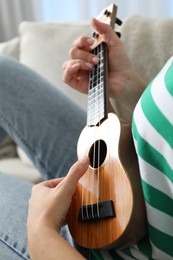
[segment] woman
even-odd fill
[[[135,71],[127,55],[121,42],[110,27],[93,19],[92,24],[93,28],[103,36],[108,48],[108,63],[109,97],[114,99],[122,105],[122,109],[126,111],[125,115],[120,113],[119,116],[122,123],[131,124],[133,113],[133,135],[138,156],[143,191],[146,204],[148,223],[148,235],[137,244],[123,250],[86,250],[81,254],[62,238],[60,230],[65,220],[74,190],[79,179],[83,175],[89,164],[87,156],[83,158],[74,164],[64,179],[55,179],[41,183],[33,187],[29,205],[27,228],[29,252],[31,259],[81,259],[85,257],[89,259],[157,259],[166,260],[173,259],[173,231],[172,208],[173,204],[172,189],[172,180],[173,176],[171,165],[172,150],[170,148],[172,144],[172,126],[170,114],[172,108],[171,97],[173,86],[173,81],[170,76],[172,68],[172,59],[167,63],[162,72],[158,76],[158,84],[151,84],[138,100],[146,87],[145,83]],[[47,89],[47,83],[25,68],[19,66],[18,70],[24,70],[25,84],[27,88],[22,91],[26,93],[27,101],[24,110],[28,111],[28,119],[14,121],[7,112],[7,104],[2,103],[10,96],[8,92],[9,84],[5,79],[1,79],[1,91],[3,95],[1,106],[1,127],[12,136],[16,143],[22,146],[39,169],[45,179],[49,179],[65,175],[70,163],[75,160],[75,144],[69,152],[65,143],[61,143],[64,132],[61,128],[69,130],[69,138],[74,134],[73,140],[77,143],[77,137],[83,126],[85,114],[73,105],[68,103],[71,108],[71,117],[74,112],[78,114],[77,120],[67,129],[68,119],[60,125],[60,118],[65,118],[57,113],[58,107],[62,105],[58,94],[52,89]],[[64,63],[64,69],[63,80],[72,87],[83,92],[87,92],[88,74],[93,65],[98,63],[98,57],[90,53],[93,40],[85,36],[76,40],[70,52],[70,60]],[[16,234],[13,228],[9,228],[10,223],[5,227],[6,235],[1,236],[2,248],[4,259],[18,259],[17,254],[24,258],[28,259],[24,228],[24,224],[20,224]],[[21,222],[25,222],[27,213],[26,202],[29,195],[30,186],[20,182],[20,189],[9,191],[15,196],[19,196],[21,192],[25,194],[14,207],[13,212],[18,212]],[[50,107],[46,108],[43,114],[40,104],[43,98],[51,101]],[[4,206],[10,206],[11,199],[5,194],[0,195],[4,198]],[[18,89],[18,94],[23,79],[19,79],[12,73],[11,77],[15,78]],[[2,174],[1,178],[6,188],[10,180]],[[168,94],[165,90],[165,85],[162,81],[162,74],[166,75]],[[40,135],[40,126],[45,124],[44,118],[48,119],[47,126]],[[159,101],[159,110],[155,105],[158,100],[162,99],[164,95],[167,100],[166,104]],[[38,125],[38,130],[31,132],[29,122],[33,125]],[[37,100],[32,100],[40,91],[39,106]],[[33,84],[37,84],[33,89],[30,85],[31,75],[33,79]],[[49,118],[51,113],[56,120],[57,124]],[[11,221],[9,217],[12,227],[15,225],[16,217]],[[5,219],[7,218],[6,208],[2,211]],[[1,215],[1,230],[4,231],[3,220]],[[17,188],[19,185],[19,181],[13,180]],[[15,102],[10,106],[20,107]],[[162,90],[158,93],[157,86]],[[50,145],[51,138],[54,146]],[[33,96],[28,95],[34,91]],[[21,211],[16,208],[23,207]],[[134,111],[135,104],[139,101]],[[62,146],[62,150],[56,148]],[[67,102],[64,97],[63,103]],[[67,160],[63,157],[65,153]],[[165,122],[167,127],[165,132]]]

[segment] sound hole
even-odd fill
[[[91,167],[96,168],[100,167],[103,163],[105,159],[107,152],[107,148],[106,143],[102,140],[97,140],[91,147],[89,152],[90,164]]]

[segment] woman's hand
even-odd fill
[[[29,207],[27,227],[29,253],[32,260],[47,260],[70,259],[74,260],[79,259],[84,259],[68,242],[63,239],[59,233],[61,227],[65,221],[66,217],[71,201],[73,195],[78,181],[86,171],[89,165],[89,157],[85,157],[73,165],[65,178],[57,179],[52,180],[43,182],[33,187],[31,197],[29,203]]]
[[[108,53],[108,67],[109,93],[111,97],[116,92],[122,91],[122,87],[124,86],[124,81],[127,76],[125,75],[129,74],[132,69],[132,66],[127,54],[122,43],[114,31],[109,25],[102,23],[95,19],[91,22],[94,29],[100,34],[107,45]],[[72,49],[70,51],[70,60],[65,62],[63,65],[64,69],[63,80],[72,87],[82,92],[86,93],[88,89],[88,74],[93,65],[98,63],[99,60],[98,57],[90,52],[91,51],[94,40],[88,37],[84,36],[76,40],[73,45]]]
[[[95,19],[93,19],[91,23],[94,29],[100,34],[107,45],[108,55],[108,94],[114,109],[120,120],[125,123],[130,124],[133,111],[136,104],[139,98],[146,87],[146,84],[143,80],[134,69],[131,62],[121,41],[110,26],[106,24],[102,23]],[[88,91],[88,86],[89,72],[93,66],[99,62],[99,60],[97,56],[91,53],[92,48],[94,40],[88,37],[84,36],[76,40],[73,45],[72,49],[70,51],[70,60],[64,62],[63,66],[64,70],[63,77],[64,82],[79,91],[85,93]]]
[[[29,203],[28,222],[27,227],[28,229],[28,233],[32,232],[32,231],[40,228],[47,227],[51,228],[57,231],[59,231],[64,222],[65,222],[67,213],[71,202],[72,197],[76,188],[77,183],[80,178],[86,171],[89,165],[89,161],[88,157],[84,157],[84,158],[75,163],[71,168],[65,178],[57,179],[46,181],[36,185],[33,187],[31,197]]]

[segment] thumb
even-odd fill
[[[68,187],[68,195],[73,195],[74,192],[76,188],[76,186],[79,180],[84,174],[89,166],[89,158],[86,156],[84,156],[84,157],[78,160],[70,169],[66,177],[62,181],[64,185]]]
[[[106,41],[112,40],[112,39],[116,38],[114,30],[111,27],[111,26],[105,23],[101,22],[98,20],[94,18],[91,20],[91,24],[94,29],[105,38],[106,38]]]
[[[68,181],[72,181],[72,182],[77,184],[77,183],[82,176],[86,171],[89,165],[89,158],[86,156],[83,157],[76,162],[70,169],[67,175],[67,177]]]

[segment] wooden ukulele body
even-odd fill
[[[75,241],[81,246],[89,248],[109,248],[114,247],[119,248],[124,247],[137,241],[144,235],[146,227],[145,224],[144,204],[136,157],[131,136],[131,131],[130,126],[126,126],[122,127],[117,117],[114,113],[109,113],[108,118],[103,121],[100,126],[85,127],[80,136],[77,150],[79,158],[84,155],[90,156],[90,165],[87,171],[79,182],[70,207],[68,223],[70,231]],[[105,212],[114,211],[114,216],[108,216],[104,217],[98,216],[99,204],[106,201],[113,201],[113,208],[109,209],[105,208]],[[96,157],[100,148],[102,152],[99,158],[95,158],[95,165],[92,157]],[[81,206],[85,209],[80,213]],[[122,147],[122,159],[121,156],[121,151],[119,147]],[[81,213],[83,220],[79,220],[80,216]],[[125,162],[126,168],[122,163]],[[105,207],[104,204],[99,207]],[[128,172],[126,170],[127,166]]]

